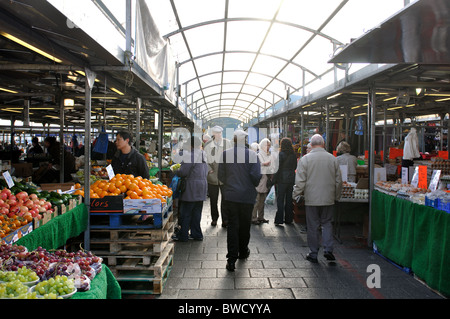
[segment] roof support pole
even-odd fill
[[[160,107],[159,113],[158,122],[158,176],[160,181],[161,181],[162,175],[162,153],[163,141],[164,127],[163,129],[164,121],[164,109]]]
[[[142,102],[141,98],[138,97],[136,101],[136,133],[135,138],[136,144],[136,148],[139,152],[140,142],[140,136],[141,126],[140,128],[141,120],[140,115]]]
[[[303,156],[303,148],[304,132],[304,112],[305,111],[301,110],[301,123],[300,140],[300,156]]]
[[[375,90],[372,84],[368,92],[368,107],[367,112],[368,124],[368,133],[370,144],[368,157],[369,163],[369,216],[368,243],[369,248],[371,244],[371,213],[372,215],[371,207],[372,193],[374,189],[374,161],[375,139],[375,119],[376,111],[375,113],[376,105],[376,99]]]
[[[60,183],[64,183],[64,169],[65,165],[64,160],[64,153],[65,149],[64,138],[64,98],[62,94],[58,94],[59,99],[60,115],[60,129],[59,133],[60,147],[60,151],[59,149],[60,155]]]
[[[326,115],[325,124],[326,124],[325,131],[326,135],[325,146],[327,151],[330,152],[333,150],[330,150],[330,138],[329,131],[330,133],[329,126],[329,105],[327,102],[325,106]]]
[[[90,183],[91,157],[91,92],[93,87],[96,74],[86,67],[85,69],[86,78],[85,83],[85,142],[85,153],[84,176],[85,176],[84,183],[84,203],[86,206],[88,214],[88,222],[87,229],[84,234],[84,244],[86,250],[90,250],[90,193],[89,191],[90,187]]]
[[[384,167],[385,162],[386,146],[386,130],[387,120],[386,107],[384,107],[383,110],[383,145],[383,156],[381,159]]]

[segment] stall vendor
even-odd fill
[[[145,158],[137,149],[132,146],[132,137],[130,133],[125,131],[122,131],[117,134],[115,143],[117,148],[117,152],[113,156],[111,164],[115,174],[124,174],[137,176],[141,176],[142,178],[149,179],[149,169]]]

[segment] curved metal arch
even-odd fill
[[[238,115],[231,116],[231,113],[230,115],[226,115],[225,113],[218,111],[216,111],[211,114],[209,114],[206,116],[205,116],[203,120],[205,121],[209,121],[213,119],[220,118],[231,118],[242,121],[242,117],[240,118],[236,116]],[[250,116],[249,117],[250,119]]]
[[[338,45],[343,45],[340,41],[317,30],[301,25],[285,21],[276,20],[270,19],[252,18],[248,17],[243,17],[239,18],[238,17],[234,18],[228,18],[218,19],[206,21],[181,28],[171,32],[163,36],[163,38],[167,39],[176,34],[192,29],[218,23],[233,22],[239,21],[262,22],[276,23],[281,24],[300,29],[313,33],[322,37]]]
[[[233,85],[241,85],[242,87],[242,83],[238,82],[221,82],[221,83],[210,85],[208,86],[193,92],[188,95],[189,96],[190,96],[199,92],[216,86]],[[247,84],[244,85],[254,87],[260,89],[262,90],[260,91],[266,91],[271,93],[272,94],[281,98],[283,98],[283,96],[279,95],[279,94],[260,86],[245,83]]]
[[[267,77],[273,80],[276,80],[282,83],[286,86],[288,86],[293,89],[295,89],[295,87],[286,82],[279,79],[270,75],[258,72],[256,72],[248,70],[219,70],[221,71],[216,71],[208,73],[203,74],[190,79],[186,81],[181,85],[185,85],[192,81],[197,80],[203,77],[220,73],[231,72],[237,72],[235,73],[241,72],[260,75]]]
[[[213,106],[209,108],[206,108],[202,110],[200,110],[199,115],[203,115],[203,113],[208,112],[208,113],[215,112],[215,109],[219,109],[219,110],[223,107],[230,107],[230,108],[234,105],[230,104],[222,104],[218,106]],[[240,106],[236,106],[234,107],[241,110],[237,112],[241,112],[242,115],[245,112],[253,114],[252,113],[254,112],[247,108]]]
[[[303,66],[288,59],[278,56],[270,54],[267,54],[255,51],[235,50],[231,50],[229,51],[225,50],[223,51],[211,52],[209,53],[193,57],[189,59],[182,62],[178,63],[180,67],[181,66],[186,63],[199,59],[215,55],[224,54],[251,54],[265,56],[281,60],[284,62],[288,63],[297,67],[309,73],[315,77],[316,78],[320,77],[315,73],[309,69]]]
[[[241,94],[250,96],[256,98],[258,98],[266,102],[268,102],[268,101],[256,95],[247,93],[231,92],[218,92],[220,93],[216,93],[208,95],[203,98],[200,98],[195,101],[192,102],[195,103],[203,99],[217,95],[226,94],[235,93],[239,95]],[[207,102],[209,103],[222,100],[232,100],[237,101],[237,100],[246,102],[257,105],[258,107],[265,108],[256,103],[252,103],[251,101],[243,100],[245,99],[235,98],[219,98],[219,99]],[[205,103],[203,104],[197,105],[197,107],[201,107],[202,106],[207,105],[207,103]]]

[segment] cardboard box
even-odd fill
[[[13,163],[12,166],[15,170],[14,172],[14,176],[19,177],[28,177],[33,175],[33,164],[31,163]]]
[[[32,222],[17,229],[13,232],[1,239],[1,243],[11,244],[15,242],[21,238],[22,237],[33,231],[33,224]]]
[[[165,204],[159,199],[123,199],[123,208],[124,214],[135,214],[156,213],[160,213],[164,211],[167,207],[169,202],[170,204],[170,197]]]
[[[48,183],[46,184],[41,184],[40,186],[42,190],[47,191],[54,191],[61,190],[62,192],[70,190],[71,188],[75,186],[75,184],[73,183]]]

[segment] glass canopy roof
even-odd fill
[[[205,121],[221,117],[235,118],[245,122],[258,116],[266,109],[278,103],[282,103],[287,96],[301,96],[318,90],[333,83],[335,76],[334,66],[328,62],[337,48],[364,34],[403,8],[408,1],[401,0],[189,0],[146,0],[149,10],[159,29],[159,33],[170,41],[179,69],[180,96],[197,117]],[[350,72],[355,72],[362,65],[351,67]],[[344,77],[344,71],[336,71],[341,73],[337,76]]]

